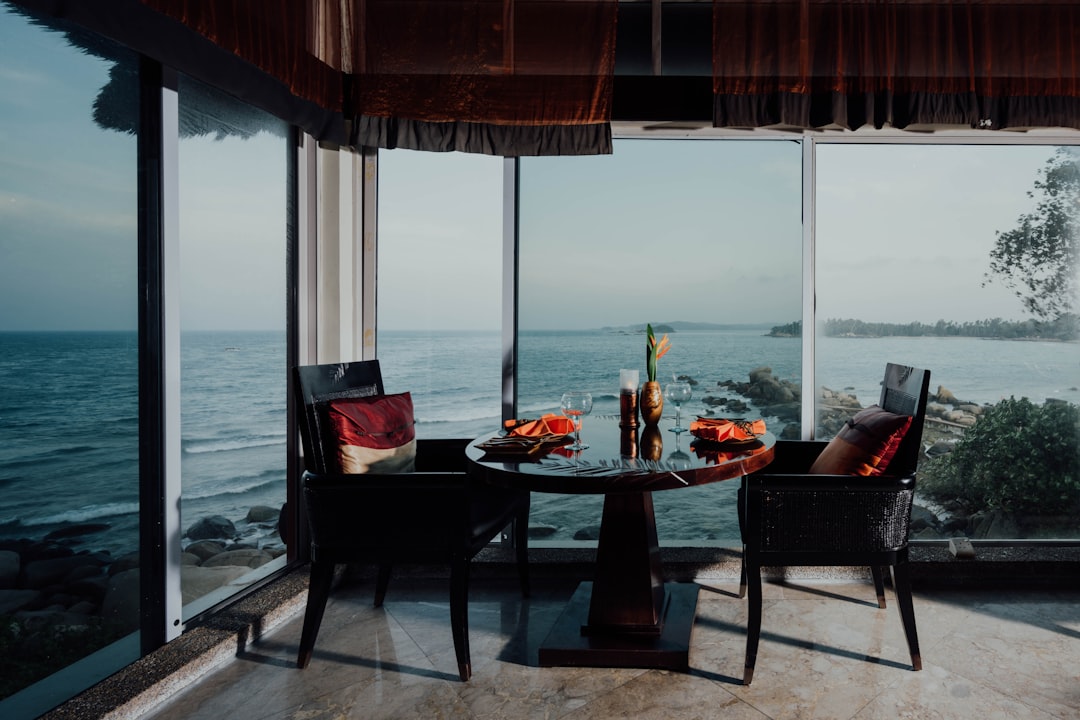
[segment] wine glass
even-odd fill
[[[676,409],[676,415],[675,426],[669,430],[678,434],[686,431],[688,429],[681,426],[681,405],[692,397],[692,389],[689,383],[685,382],[672,382],[665,385],[665,399],[675,405]]]
[[[563,394],[561,400],[561,412],[574,423],[575,431],[575,442],[566,448],[574,452],[586,449],[588,445],[581,444],[580,433],[582,419],[592,411],[593,401],[590,392],[576,391],[570,391]]]

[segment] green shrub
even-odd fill
[[[1037,406],[1026,398],[1019,399],[1009,398],[989,408],[950,453],[920,464],[919,493],[941,500],[959,499],[972,509],[1001,510],[1022,515],[1067,515],[1080,509],[1080,407],[1069,403],[1052,401]]]

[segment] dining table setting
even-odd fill
[[[640,395],[635,372],[620,373],[620,413],[591,415],[591,394],[576,390],[562,397],[559,410],[535,417],[506,419],[503,426],[473,440],[466,449],[470,473],[484,482],[535,492],[604,495],[604,500],[593,580],[581,582],[538,651],[540,666],[645,667],[687,671],[698,588],[695,583],[664,582],[651,493],[675,490],[738,478],[767,466],[772,461],[776,439],[760,418],[697,416],[683,428],[682,407],[691,395],[682,388],[671,391],[676,414],[656,414],[656,422],[647,422],[639,409]]]

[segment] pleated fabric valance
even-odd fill
[[[343,115],[351,145],[440,151],[454,150],[507,156],[611,153],[610,122],[617,0],[306,0],[140,0],[143,4],[174,19],[280,81],[297,97]]]
[[[926,129],[962,126],[992,130],[1057,127],[1080,128],[1080,2],[1069,0],[713,0],[713,60],[714,126],[723,127],[859,128],[863,126]]]

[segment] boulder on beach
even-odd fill
[[[225,550],[225,546],[222,542],[215,540],[201,540],[190,544],[185,548],[185,552],[197,556],[200,561],[204,561]]]
[[[273,559],[272,555],[262,550],[252,548],[248,549],[238,549],[225,551],[209,558],[202,563],[202,567],[241,566],[252,568],[260,567]]]
[[[236,528],[232,521],[220,515],[213,515],[199,520],[190,526],[185,534],[189,539],[194,540],[230,538],[234,538],[237,534]]]
[[[102,604],[101,613],[103,620],[117,627],[121,632],[132,632],[138,630],[141,615],[140,604],[140,572],[137,568],[118,573],[111,577]]]
[[[16,587],[20,573],[21,563],[21,558],[18,552],[8,550],[4,550],[0,552],[0,589],[8,589]]]
[[[281,509],[268,506],[260,505],[250,507],[245,520],[249,523],[276,523]]]
[[[29,589],[10,589],[6,590],[0,590],[0,615],[9,615],[19,610],[36,605],[39,599],[43,597],[41,592]]]
[[[73,572],[87,566],[99,570],[105,566],[98,558],[90,555],[77,555],[69,557],[35,561],[27,564],[23,572],[23,586],[29,588],[41,588],[64,581]]]
[[[217,589],[226,586],[250,572],[250,568],[243,566],[228,565],[217,567],[185,567],[181,577],[182,597],[182,603],[187,604],[205,596]]]

